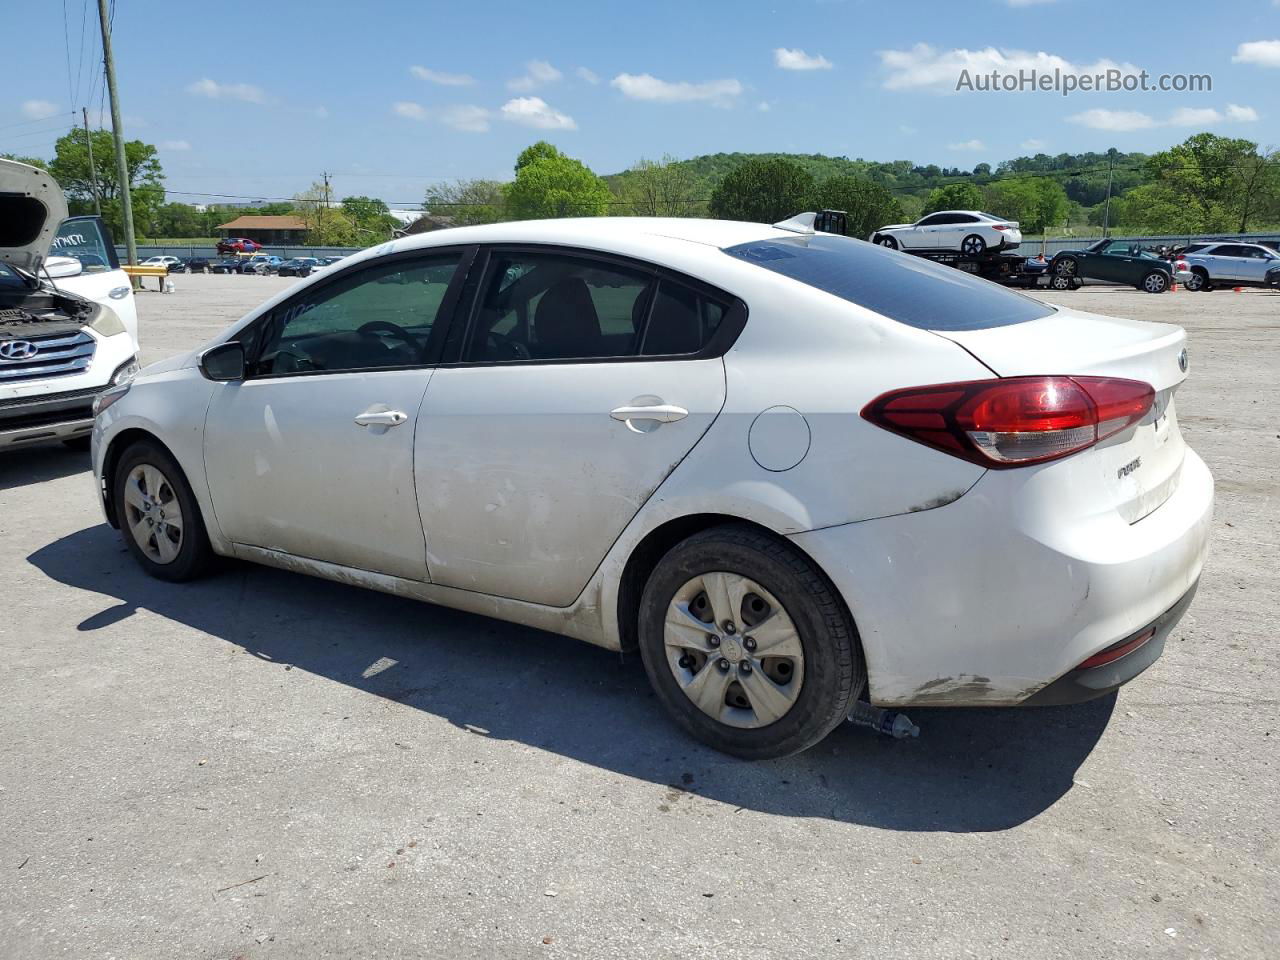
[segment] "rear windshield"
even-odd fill
[[[825,234],[750,242],[725,249],[730,255],[791,278],[902,323],[920,329],[943,331],[973,330],[1016,324],[1051,315],[1055,310],[1035,300],[957,269],[855,239]]]

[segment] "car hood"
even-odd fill
[[[898,224],[891,224],[880,227],[880,230],[885,230],[902,229],[914,226],[912,223],[902,223]]]
[[[33,275],[37,274],[51,247],[56,231],[69,214],[61,187],[46,171],[14,161],[0,159],[0,259]]]

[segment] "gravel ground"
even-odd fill
[[[5,577],[0,684],[0,954],[16,958],[629,957],[1266,957],[1280,941],[1277,833],[1277,626],[1280,295],[1265,292],[1151,295],[1092,287],[1055,298],[1097,312],[1182,323],[1191,333],[1192,376],[1178,396],[1182,430],[1215,471],[1219,495],[1212,556],[1195,603],[1156,666],[1116,696],[1073,708],[1018,711],[912,711],[921,740],[892,743],[848,727],[798,759],[747,765],[689,742],[661,714],[636,660],[523,628],[244,564],[181,588],[144,578],[100,518],[85,455],[48,447],[0,457],[0,549]],[[139,295],[146,361],[191,347],[291,280],[258,277],[178,276],[175,295]]]

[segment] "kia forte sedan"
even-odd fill
[[[154,365],[99,400],[92,454],[106,516],[146,572],[168,581],[188,580],[225,555],[509,620],[640,655],[660,701],[685,730],[716,748],[750,759],[786,755],[814,745],[845,718],[858,697],[882,705],[976,706],[1071,703],[1112,691],[1152,664],[1193,596],[1205,557],[1214,491],[1209,471],[1180,435],[1174,397],[1187,372],[1186,334],[1179,327],[1103,317],[1047,305],[948,267],[851,238],[746,223],[630,218],[512,223],[445,230],[382,244],[282,292],[199,350]]]

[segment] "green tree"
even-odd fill
[[[340,209],[332,204],[330,192],[325,184],[313,183],[310,189],[294,196],[294,212],[307,227],[307,244],[323,246],[349,245],[357,242],[354,225]]]
[[[863,178],[845,175],[828,178],[819,184],[816,191],[817,206],[826,209],[844,210],[847,215],[847,231],[850,236],[865,238],[881,226],[902,221],[905,215],[900,202],[883,186]]]
[[[506,219],[506,185],[498,181],[481,179],[459,180],[453,182],[434,185],[428,189],[424,198],[424,208],[431,213],[452,218],[456,225],[469,225],[499,222]]]
[[[11,160],[41,169],[46,169],[48,165],[48,161],[38,158],[18,155],[10,153],[0,153],[0,158]]]
[[[1151,183],[1137,187],[1118,197],[1113,197],[1109,216],[1111,228],[1122,227],[1131,232],[1158,234],[1194,233],[1203,230],[1201,214],[1168,186],[1160,183]],[[1105,208],[1098,206],[1089,218],[1091,222],[1101,226]]]
[[[84,129],[73,128],[56,142],[54,158],[47,168],[66,193],[72,214],[92,213],[93,209],[88,143],[92,143],[98,188],[102,199],[103,218],[116,236],[123,236],[120,193],[112,134],[106,130],[93,130],[87,139]],[[126,163],[136,231],[142,236],[156,236],[156,212],[164,201],[163,173],[155,146],[136,140],[125,142]]]
[[[993,183],[988,187],[985,205],[992,213],[1018,221],[1023,232],[1030,234],[1042,233],[1053,225],[1061,225],[1068,215],[1069,202],[1065,191],[1061,185],[1052,179],[1041,177],[1015,177]]]
[[[768,223],[778,222],[814,208],[816,186],[813,176],[795,161],[779,158],[746,160],[728,173],[714,190],[710,198],[709,211],[711,216],[721,219]]]
[[[514,170],[517,174],[526,166],[538,159],[558,159],[564,156],[555,146],[544,140],[536,142],[525,149],[518,155]]]
[[[1277,188],[1277,179],[1274,175],[1274,157],[1260,154],[1256,143],[1248,140],[1220,137],[1207,132],[1191,136],[1181,144],[1152,155],[1145,161],[1149,178],[1168,190],[1168,196],[1182,200],[1195,214],[1196,229],[1206,231],[1232,230],[1247,231],[1250,221],[1273,201]]]
[[[207,231],[209,227],[207,216],[188,204],[174,202],[160,205],[155,212],[154,223],[154,235],[159,238],[193,238],[210,235]]]
[[[362,196],[345,197],[341,202],[341,211],[348,220],[357,243],[365,246],[391,238],[401,222],[390,214],[387,204],[383,200]]]
[[[664,156],[660,161],[641,158],[618,184],[620,196],[628,204],[628,212],[637,216],[684,217],[703,215],[703,205],[699,200],[699,184],[691,168],[671,156]]]
[[[576,216],[601,216],[607,213],[613,197],[604,181],[578,160],[565,156],[551,146],[552,154],[539,151],[530,159],[524,159],[533,150],[550,144],[538,143],[522,152],[515,181],[506,190],[506,206],[509,214],[516,219],[540,219]]]
[[[922,216],[941,210],[980,210],[983,204],[983,195],[981,190],[971,182],[961,182],[938,187],[930,191],[923,208]]]

